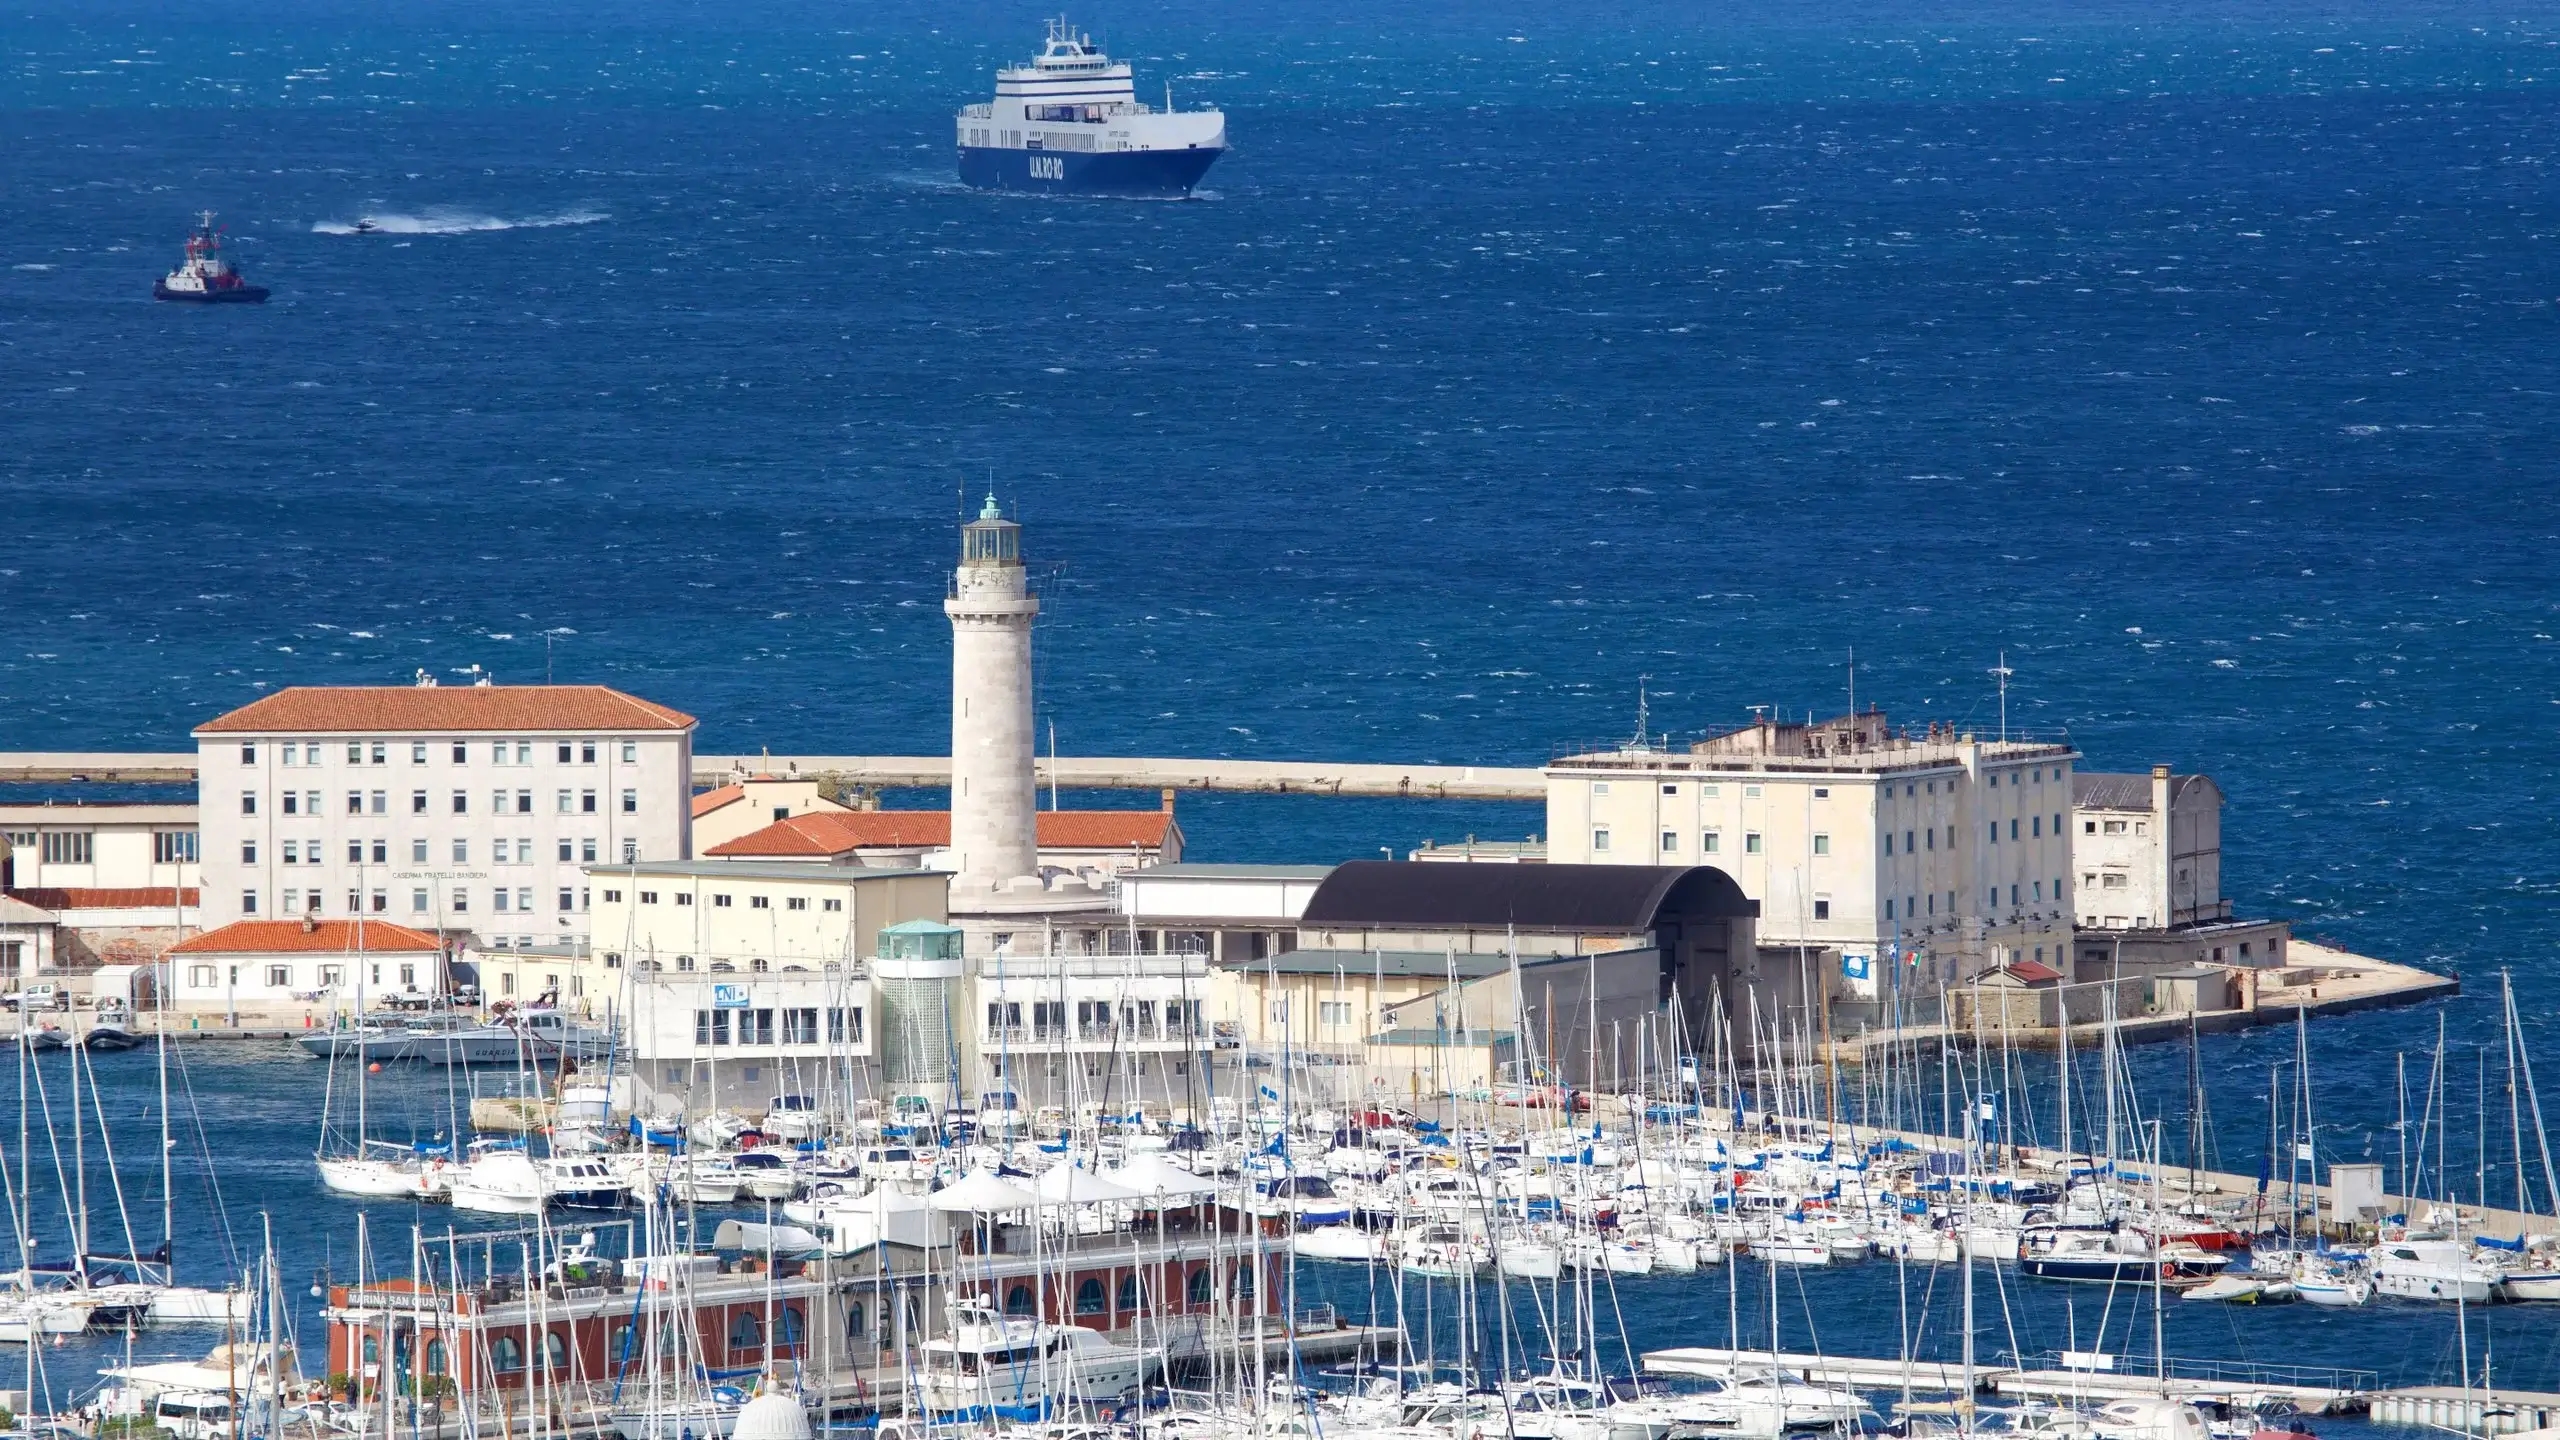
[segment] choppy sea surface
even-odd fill
[[[699,714],[706,751],[930,753],[947,735],[947,628],[937,608],[960,510],[991,485],[1022,520],[1044,585],[1038,704],[1064,752],[1527,764],[1634,728],[1638,686],[1675,739],[1745,720],[1752,705],[1828,714],[1856,692],[1905,719],[1995,729],[2003,655],[2012,728],[2069,736],[2092,769],[2201,769],[2227,791],[2225,883],[2239,905],[2357,950],[2462,973],[2462,1000],[2322,1023],[2310,1040],[2326,1157],[2396,1159],[2394,1051],[2420,1086],[2443,1018],[2455,1186],[2514,1193],[2495,976],[2513,971],[2532,1051],[2560,1000],[2554,341],[2560,11],[2536,4],[1906,5],[1126,4],[1078,17],[1138,65],[1142,94],[1225,107],[1235,147],[1192,203],[1114,204],[978,195],[953,184],[946,126],[1039,31],[1019,5],[281,4],[216,11],[159,0],[34,0],[0,17],[0,534],[0,749],[180,749],[190,725],[284,683],[557,678],[614,683]],[[205,1052],[199,1076],[233,1207],[276,1211],[298,1255],[351,1244],[346,1213],[309,1198],[310,1066]],[[1535,807],[1185,800],[1195,857],[1305,861],[1541,827]],[[2450,1377],[2449,1321],[2435,1312],[2186,1318],[2170,1348],[2396,1358],[2424,1378]],[[218,209],[268,306],[205,313],[148,299],[195,210]],[[2226,1166],[2253,1168],[2280,1034],[2208,1040],[2202,1067]],[[1650,1281],[1629,1329],[1687,1335],[1703,1290]],[[2513,1311],[2498,1354],[2560,1386],[2548,1319]],[[1822,1301],[1870,1319],[1892,1300],[1871,1266]],[[2135,1057],[2174,1096],[2183,1057]]]

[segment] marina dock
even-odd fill
[[[2282,1404],[2308,1414],[2367,1414],[2377,1423],[2477,1429],[2486,1402],[2480,1393],[2437,1387],[2380,1390],[2373,1372],[2171,1359],[2164,1375],[2114,1366],[2116,1356],[2104,1367],[2042,1369],[1985,1363],[1974,1368],[1972,1394],[2056,1403],[2101,1404],[2121,1399],[2160,1397],[2245,1408]],[[1646,1375],[1665,1378],[1720,1379],[1777,1369],[1800,1381],[1877,1395],[1956,1396],[1965,1392],[1962,1366],[1935,1362],[1706,1347],[1684,1347],[1645,1353],[1640,1361]],[[2490,1422],[2499,1433],[2544,1428],[2560,1421],[2560,1396],[2498,1395]]]

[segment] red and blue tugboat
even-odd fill
[[[198,225],[186,242],[186,260],[154,286],[154,295],[157,300],[194,303],[262,303],[268,299],[269,289],[248,284],[238,271],[220,256],[221,242],[213,211],[201,212]]]

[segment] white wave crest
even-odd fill
[[[408,235],[450,235],[533,228],[549,228],[597,223],[611,218],[605,211],[580,208],[551,214],[509,218],[455,209],[434,209],[415,214],[381,212],[364,215],[373,233]],[[336,235],[366,234],[355,221],[321,220],[311,226],[313,233]]]

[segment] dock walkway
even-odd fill
[[[2375,1383],[2372,1374],[2171,1361],[2168,1377],[2100,1369],[2025,1369],[2014,1366],[1976,1365],[1973,1392],[2052,1402],[2104,1403],[2124,1398],[2165,1396],[2195,1402],[2256,1406],[2279,1402],[2313,1414],[2351,1413],[2365,1409]],[[1715,1347],[1684,1347],[1645,1353],[1640,1360],[1646,1374],[1677,1378],[1722,1379],[1776,1369],[1805,1382],[1873,1394],[1957,1395],[1964,1391],[1963,1366],[1940,1362],[1779,1352],[1728,1349]]]
[[[1543,802],[1545,775],[1536,767],[1151,757],[1037,757],[1034,775],[1039,786],[1089,790],[1190,791],[1359,797]],[[889,789],[948,788],[951,762],[944,756],[774,755],[742,756],[695,755],[692,782],[705,787],[726,784],[742,772],[827,776],[844,783]],[[0,784],[195,784],[198,756],[192,752],[0,752]]]

